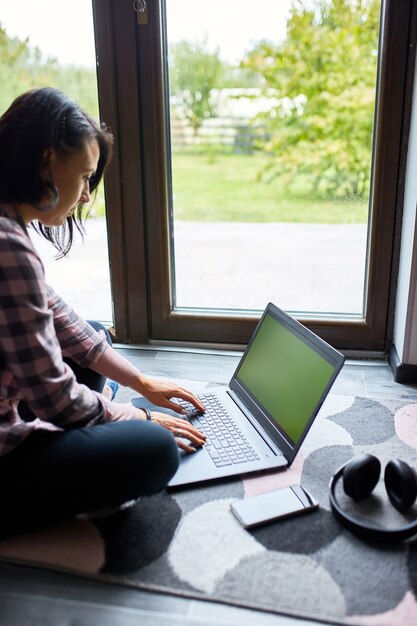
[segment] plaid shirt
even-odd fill
[[[102,397],[83,385],[78,384],[72,371],[63,361],[63,356],[69,357],[82,366],[88,367],[100,358],[107,346],[103,333],[98,333],[85,322],[46,285],[43,265],[32,243],[22,220],[11,207],[0,207],[0,455],[6,454],[18,445],[31,432],[36,429],[56,431],[108,421],[112,418],[107,404]],[[19,400],[24,400],[36,417],[33,421],[24,422],[19,415],[18,408]]]

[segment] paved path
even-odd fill
[[[178,222],[175,227],[177,306],[263,309],[269,299],[288,311],[309,310],[313,312],[361,313],[362,305],[366,244],[366,226],[355,224],[330,225],[274,223],[270,224]],[[84,244],[76,243],[69,259],[52,260],[53,250],[47,242],[34,235],[35,244],[43,257],[49,282],[84,317],[111,321],[112,313],[105,219],[95,218],[87,221],[87,234]]]

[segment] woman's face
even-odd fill
[[[47,153],[47,165],[45,169],[45,179],[49,180],[57,187],[59,194],[59,200],[54,208],[43,211],[37,210],[33,207],[26,207],[23,216],[27,223],[33,220],[37,220],[45,226],[59,226],[65,223],[66,219],[73,214],[79,202],[87,204],[90,199],[90,193],[89,180],[96,170],[100,154],[98,141],[94,139],[86,143],[85,149],[63,156],[58,154],[54,148]],[[42,201],[47,205],[51,198],[47,197]]]

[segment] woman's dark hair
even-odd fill
[[[45,165],[45,155],[49,149],[54,148],[58,154],[63,156],[83,149],[88,141],[97,139],[100,154],[97,169],[90,180],[90,192],[95,191],[111,158],[113,139],[111,134],[104,126],[100,127],[81,107],[60,91],[52,88],[42,88],[28,91],[17,98],[0,118],[0,202],[21,204],[25,203],[38,207],[42,199],[51,195],[51,181],[45,181],[41,175]],[[73,241],[74,224],[83,235],[83,206],[80,202],[73,216],[68,217],[64,225],[57,227],[46,227],[39,223],[35,227],[42,235],[52,243],[59,252],[59,256],[65,256],[70,249]]]

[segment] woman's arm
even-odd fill
[[[52,312],[48,308],[43,266],[27,234],[15,221],[3,219],[0,235],[1,282],[0,328],[0,351],[6,369],[14,379],[22,397],[36,416],[61,428],[66,428],[111,420],[111,414],[107,406],[99,396],[83,385],[79,385],[69,367],[63,362],[61,348],[55,332]]]
[[[170,398],[177,397],[189,401],[199,410],[204,409],[200,401],[192,393],[173,383],[164,381],[153,381],[142,373],[116,351],[108,345],[103,334],[96,331],[86,322],[76,314],[74,310],[69,306],[49,287],[48,292],[48,306],[53,311],[55,329],[64,355],[68,356],[81,365],[89,367],[95,371],[143,395],[153,403],[180,413],[181,409],[177,403],[170,402]]]
[[[99,357],[97,361],[90,366],[94,370],[141,394],[154,404],[181,413],[182,409],[177,403],[171,402],[171,398],[177,397],[190,402],[200,411],[204,411],[204,407],[199,399],[189,391],[171,382],[165,381],[155,381],[146,376],[142,373],[132,364],[115,350],[111,346],[107,345],[106,349]]]
[[[47,286],[48,309],[52,312],[55,331],[61,348],[62,354],[66,357],[70,358],[83,367],[90,367],[101,355],[105,350],[108,345],[105,336],[103,332],[98,332],[93,328],[84,320],[66,303],[54,291],[50,286]]]

